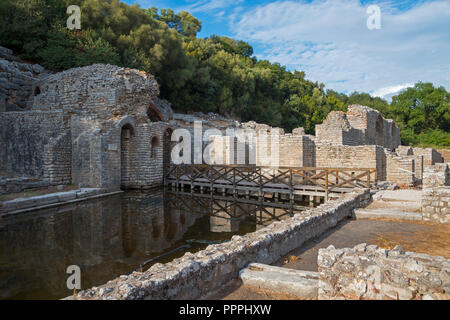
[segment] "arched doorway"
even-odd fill
[[[171,142],[171,138],[173,131],[173,129],[169,127],[164,131],[163,138],[163,173],[165,177],[170,167],[171,157],[171,151],[173,146],[175,142]]]
[[[131,179],[131,144],[132,136],[134,135],[134,131],[133,127],[129,124],[125,124],[121,129],[121,187],[126,189],[129,184]]]

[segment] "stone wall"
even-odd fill
[[[319,282],[319,299],[384,299],[403,300],[450,299],[450,260],[442,257],[410,252],[404,252],[399,245],[393,249],[389,250],[372,245],[361,244],[352,248],[336,249],[332,246],[325,249],[319,249],[318,260]]]
[[[340,111],[331,111],[328,115],[322,124],[316,126],[316,135],[318,139],[322,143],[329,143],[339,145],[350,145],[355,146],[365,144],[363,133],[361,130],[358,130],[351,126],[347,118],[346,114]]]
[[[427,221],[431,221],[439,223],[450,223],[450,186],[444,186],[444,187],[424,189],[422,196],[422,214],[423,220]]]
[[[412,156],[399,156],[392,152],[386,151],[386,180],[394,182],[401,185],[411,185],[415,184],[416,179],[415,174],[415,162]]]
[[[319,143],[316,147],[316,167],[332,167],[355,168],[377,168],[378,180],[386,180],[386,160],[383,148],[375,145],[359,146],[336,145]]]
[[[400,145],[400,132],[393,120],[383,118],[380,112],[365,106],[355,105],[350,105],[346,114],[341,111],[334,111],[330,112],[325,120],[322,124],[316,126],[316,136],[322,142],[343,145],[378,145],[386,148],[393,149]]]
[[[68,131],[55,138],[50,138],[49,143],[44,148],[44,179],[52,184],[72,184],[72,168],[71,164],[72,160],[71,135],[69,131]]]
[[[439,163],[441,164],[436,164],[432,166],[427,166],[424,168],[423,179],[423,187],[424,189],[450,185],[450,169],[448,164],[444,163]]]
[[[28,100],[33,95],[34,83],[38,81],[39,77],[47,73],[41,65],[24,63],[14,56],[12,51],[6,48],[0,46],[0,112],[11,111],[20,111],[28,109]]]
[[[424,158],[424,166],[428,166],[433,165],[437,163],[442,163],[443,159],[440,153],[436,150],[432,148],[413,148],[413,154],[416,155],[422,155]]]
[[[268,226],[244,236],[233,236],[229,242],[209,246],[205,249],[194,254],[186,253],[183,257],[164,264],[157,263],[144,272],[134,272],[127,276],[123,275],[101,286],[82,291],[77,295],[75,299],[195,299],[218,288],[237,276],[240,270],[252,262],[257,262],[269,264],[301,245],[306,241],[319,235],[351,215],[354,208],[366,205],[370,199],[370,190],[359,190],[355,189],[353,193],[349,193],[345,197],[325,203],[316,208],[310,209],[283,221],[273,223]]]
[[[32,112],[8,112],[0,113],[0,141],[1,145],[0,152],[0,170],[13,174],[20,175],[27,175],[38,178],[44,177],[46,156],[45,149],[46,145],[50,143],[50,138],[56,138],[68,130],[68,118],[61,112],[43,112],[36,111]]]

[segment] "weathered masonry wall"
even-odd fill
[[[21,111],[27,109],[28,101],[33,92],[34,88],[33,84],[38,80],[39,76],[45,73],[44,68],[39,65],[35,64],[34,65],[20,62],[20,60],[12,55],[12,51],[6,48],[0,46],[0,113],[6,111]]]
[[[341,145],[378,145],[390,149],[394,149],[400,145],[400,131],[392,119],[384,119],[379,111],[364,106],[356,105],[350,105],[346,114],[341,111],[334,111],[330,112],[325,120],[322,124],[316,126],[316,132],[317,138],[323,142]]]
[[[450,299],[450,260],[442,257],[410,252],[403,252],[402,248],[398,246],[391,250],[382,249],[372,245],[360,244],[353,248],[335,249],[332,245],[326,249],[320,249],[318,256],[319,278],[319,299],[384,299],[403,300]]]
[[[325,203],[318,207],[303,212],[283,221],[276,222],[255,232],[242,236],[233,236],[229,242],[209,246],[205,249],[194,254],[186,253],[183,257],[164,264],[157,263],[145,272],[134,272],[127,276],[123,275],[101,286],[82,291],[75,298],[80,299],[195,299],[206,293],[218,288],[230,280],[236,277],[239,271],[251,262],[272,263],[288,252],[301,245],[306,241],[321,234],[352,214],[353,208],[366,205],[370,199],[370,190],[356,190],[352,193],[348,193],[345,197]]]
[[[406,184],[410,185],[414,183],[415,179],[415,172],[416,168],[415,163],[413,156],[399,156],[393,153],[386,151],[386,180],[389,181],[395,182],[399,184]],[[417,165],[420,166],[420,161]]]
[[[336,145],[319,143],[316,147],[316,167],[333,167],[356,168],[377,168],[378,180],[385,180],[386,174],[386,160],[383,148],[375,145],[359,146]]]
[[[450,186],[450,169],[448,164],[444,163],[440,163],[432,166],[426,166],[423,175],[423,189],[445,186]]]
[[[62,112],[5,112],[0,114],[0,139],[1,143],[0,154],[0,169],[7,172],[18,175],[27,175],[39,178],[43,178],[45,171],[45,164],[46,160],[45,149],[51,138],[56,138],[62,134],[67,130],[67,120]]]
[[[424,189],[422,197],[422,214],[423,220],[436,222],[441,223],[450,223],[450,186],[436,188]]]
[[[441,155],[437,150],[430,148],[412,148],[414,156],[415,155],[422,155],[424,158],[424,165],[426,166],[433,165],[437,163],[442,163],[443,159]]]
[[[423,180],[422,209],[422,215],[424,220],[442,223],[450,223],[450,172],[448,164],[444,163],[439,163],[432,166],[429,166],[425,168]]]
[[[44,179],[52,184],[72,184],[72,178],[71,165],[72,159],[71,136],[69,130],[55,138],[50,138],[49,143],[44,148]]]

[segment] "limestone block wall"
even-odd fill
[[[81,117],[76,115],[72,115],[71,120],[71,130],[72,166],[72,183],[81,187],[100,187],[100,177],[97,169],[95,169],[100,160],[101,155],[97,153],[101,151],[94,146],[99,144],[100,124],[95,120],[89,117]]]
[[[163,144],[164,138],[163,133],[167,126],[167,123],[157,122],[136,126],[135,135],[130,141],[130,154],[128,167],[130,168],[129,177],[129,181],[122,181],[122,186],[128,188],[136,188],[157,186],[163,184]]]
[[[405,146],[399,145],[395,150],[396,153],[402,156],[414,155],[413,154],[413,148],[409,146]]]
[[[315,165],[315,145],[313,140],[312,140],[306,135],[285,134],[285,135],[280,136],[279,150],[280,166],[295,167],[310,167]]]
[[[53,184],[72,184],[72,164],[71,166],[72,159],[71,136],[70,131],[68,131],[55,138],[51,138],[48,144],[44,148],[44,179]]]
[[[411,157],[414,159],[414,166],[415,178],[416,178],[420,181],[422,181],[423,177],[424,163],[424,157],[421,155],[415,155]]]
[[[440,153],[436,150],[432,148],[413,148],[413,154],[416,155],[422,155],[424,158],[424,166],[428,166],[433,165],[437,163],[442,163],[443,159]]]
[[[390,151],[385,151],[386,157],[386,180],[394,182],[402,185],[406,184],[410,185],[414,183],[415,179],[415,162],[413,156],[399,156],[394,153],[388,152]]]
[[[410,252],[404,252],[399,245],[390,251],[373,245],[361,244],[351,248],[336,249],[332,246],[319,250],[318,259],[319,283],[319,299],[379,299],[405,300],[450,299],[450,260],[442,257]]]
[[[363,144],[371,145],[375,144],[391,149],[395,149],[400,143],[400,131],[392,119],[384,119],[379,111],[373,109],[365,106],[357,105],[350,105],[346,114],[349,123],[352,127],[361,131],[363,136]]]
[[[324,143],[318,143],[316,146],[316,167],[332,167],[355,168],[376,168],[378,173],[378,180],[386,180],[386,159],[383,148],[375,145],[357,146],[339,145],[335,145]]]
[[[56,138],[68,130],[69,130],[68,117],[61,112],[8,112],[0,113],[0,170],[18,175],[27,175],[38,178],[43,178],[45,170],[45,146],[49,144],[51,138]]]
[[[450,172],[449,165],[445,163],[441,164],[436,164],[432,166],[428,166],[424,168],[423,179],[423,189],[445,186],[450,185]]]
[[[441,223],[450,223],[450,186],[443,186],[443,187],[424,189],[422,197],[422,216],[423,220],[436,222]]]
[[[345,113],[337,111],[331,111],[328,115],[324,122],[320,125],[316,125],[315,129],[318,140],[323,143],[328,143],[340,145],[360,145],[365,144],[363,133],[361,130],[356,129],[351,126],[349,122]]]

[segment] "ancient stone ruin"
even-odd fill
[[[51,184],[73,184],[81,186],[110,189],[151,187],[163,184],[164,168],[170,163],[171,134],[175,128],[185,128],[193,133],[194,121],[202,121],[203,129],[216,128],[224,135],[212,140],[215,150],[225,150],[224,143],[230,145],[237,142],[226,136],[226,129],[235,128],[246,130],[256,130],[257,135],[252,142],[257,145],[266,138],[266,134],[279,136],[279,165],[294,167],[362,167],[377,168],[378,180],[410,185],[421,181],[424,167],[444,161],[436,150],[401,146],[399,129],[392,120],[384,119],[380,112],[364,106],[350,105],[346,113],[335,111],[331,112],[323,123],[316,126],[316,136],[307,135],[302,128],[294,129],[292,133],[284,133],[284,130],[253,122],[241,123],[215,115],[192,114],[188,115],[174,114],[169,103],[158,98],[159,88],[153,76],[137,70],[98,64],[53,74],[38,66],[17,61],[10,50],[1,48],[0,68],[4,79],[0,83],[0,140],[2,147],[0,151],[0,170],[10,175],[23,175],[43,180]],[[235,160],[224,154],[225,164],[233,164]],[[256,165],[264,164],[264,155],[255,160]],[[251,156],[247,155],[243,164],[248,163]]]
[[[192,148],[189,157],[194,164],[206,154],[212,165],[227,166],[268,167],[276,149],[278,167],[285,168],[339,168],[376,170],[376,179],[363,188],[353,188],[328,201],[328,190],[325,202],[282,221],[275,222],[243,236],[233,236],[229,242],[211,245],[194,254],[188,252],[182,257],[165,264],[156,263],[149,270],[121,276],[102,285],[80,292],[74,299],[195,299],[237,277],[240,271],[252,262],[272,264],[282,256],[354,215],[355,209],[367,206],[372,200],[371,192],[383,185],[412,187],[423,185],[422,209],[418,214],[421,220],[437,223],[450,223],[450,175],[447,150],[401,146],[400,130],[393,120],[383,118],[379,111],[360,105],[348,106],[348,112],[332,111],[315,129],[316,135],[306,134],[304,128],[297,128],[286,134],[283,129],[252,121],[242,122],[211,113],[180,114],[173,111],[169,102],[159,98],[159,85],[153,76],[138,70],[99,64],[52,73],[39,66],[26,63],[15,57],[10,49],[0,48],[0,194],[8,194],[30,189],[54,186],[74,186],[78,188],[96,188],[42,196],[41,204],[56,206],[62,202],[76,201],[106,193],[118,193],[125,189],[144,189],[163,186],[173,163],[172,152],[175,145],[184,141],[172,135],[178,128],[194,137],[188,143]],[[319,254],[319,274],[313,275],[316,295],[322,299],[356,298],[361,299],[396,298],[415,299],[435,298],[449,291],[449,259],[404,252],[401,248],[387,250],[363,244],[351,249],[337,249],[330,247]],[[145,210],[158,211],[158,216],[148,226],[166,219],[191,224],[182,216],[164,218],[162,208],[146,207],[146,197],[131,196],[126,205],[121,208],[125,213],[142,202]],[[0,202],[0,212],[16,213],[30,205],[36,207],[38,202],[33,198]],[[221,219],[227,217],[219,214],[210,219],[216,232],[232,232],[236,229],[231,220],[224,223]],[[366,266],[360,261],[369,261],[370,266],[393,275],[376,284],[372,280],[372,274],[362,273]],[[395,275],[399,269],[408,277],[417,277],[418,281],[406,282]],[[170,240],[182,238],[177,234],[166,237]],[[200,129],[200,147],[195,141]],[[214,132],[204,141],[207,131]],[[290,193],[291,206],[295,197]],[[161,235],[155,226],[155,234]],[[185,231],[186,226],[176,230]],[[230,130],[241,134],[230,134]]]

